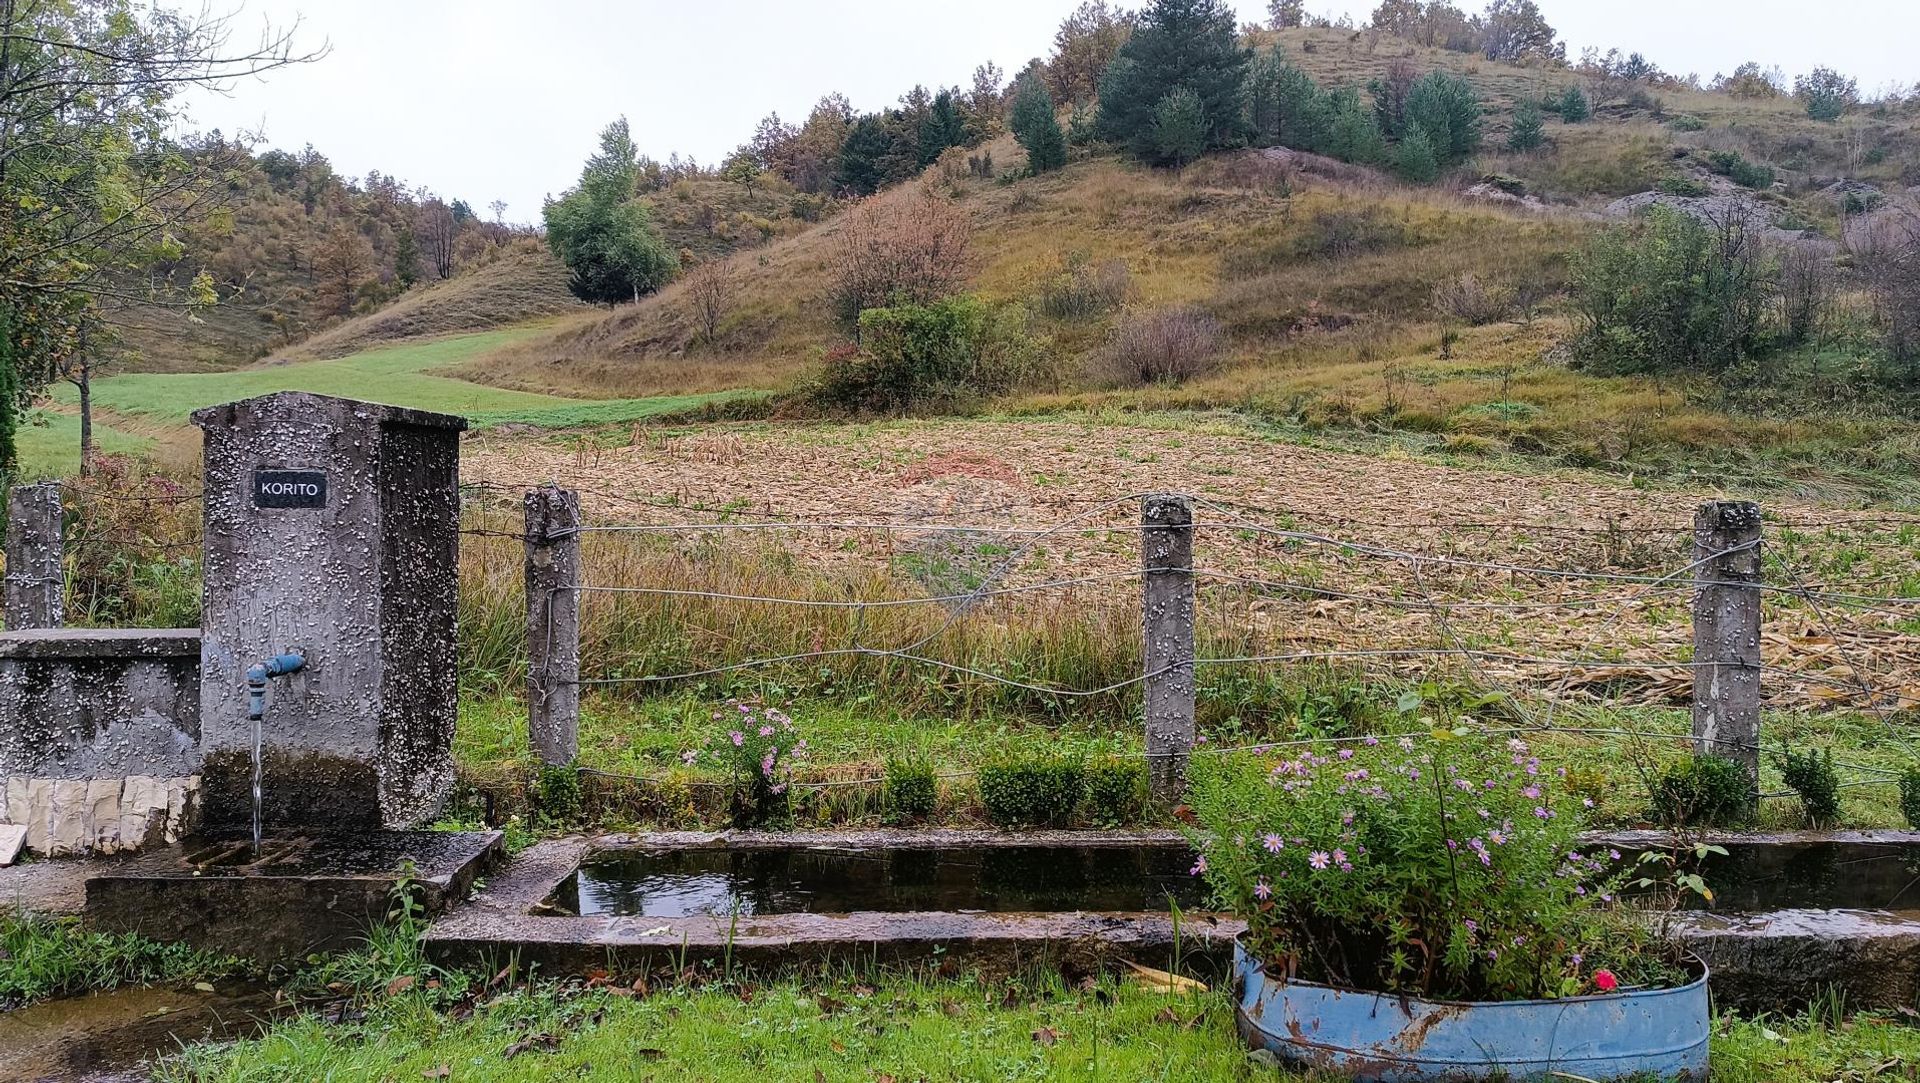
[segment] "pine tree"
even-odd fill
[[[1180,87],[1171,92],[1159,103],[1154,112],[1153,143],[1160,161],[1176,166],[1183,166],[1199,157],[1206,150],[1209,127],[1204,106],[1199,95],[1190,89]]]
[[[857,195],[870,195],[881,187],[885,174],[885,161],[894,143],[882,118],[876,114],[866,114],[855,121],[840,151],[836,174],[839,186]]]
[[[1328,109],[1327,133],[1320,152],[1344,161],[1365,165],[1383,165],[1387,159],[1387,148],[1374,111],[1363,104],[1353,88],[1343,88],[1326,96],[1323,108]]]
[[[397,235],[393,257],[395,277],[404,288],[411,288],[420,278],[420,252],[416,237],[411,229],[401,229]]]
[[[1247,80],[1248,117],[1253,141],[1260,146],[1280,146],[1309,151],[1322,151],[1333,118],[1328,104],[1316,83],[1305,71],[1288,61],[1279,47],[1274,46],[1254,63]]]
[[[1569,85],[1561,98],[1559,112],[1564,123],[1573,124],[1581,123],[1591,118],[1591,106],[1586,96],[1577,85]]]
[[[1053,99],[1041,78],[1024,79],[1010,115],[1010,126],[1017,140],[1027,153],[1030,171],[1036,174],[1060,168],[1066,161],[1066,141],[1057,119]]]
[[[967,139],[966,124],[950,90],[943,90],[936,96],[919,128],[919,165],[923,168],[932,163],[949,147],[966,145]]]
[[[1544,128],[1541,108],[1537,102],[1529,98],[1521,101],[1516,107],[1507,142],[1508,150],[1518,153],[1527,153],[1539,148],[1544,143]]]
[[[1205,147],[1238,145],[1244,138],[1243,84],[1252,52],[1239,44],[1234,9],[1222,0],[1155,0],[1141,13],[1133,33],[1099,82],[1099,131],[1103,139],[1126,146],[1137,158],[1162,160],[1156,133],[1158,108],[1174,90],[1184,88],[1197,98],[1206,123]]]
[[[1434,70],[1417,80],[1409,92],[1406,109],[1407,129],[1423,128],[1441,169],[1449,168],[1466,160],[1478,150],[1481,138],[1479,102],[1471,85],[1465,79]]]
[[[1424,127],[1416,123],[1410,125],[1398,148],[1396,168],[1404,180],[1418,184],[1432,183],[1440,174],[1441,168],[1436,149],[1436,141],[1429,137]]]

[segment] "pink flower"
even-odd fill
[[[742,746],[744,742],[744,734],[739,731],[733,731],[730,734],[731,743],[736,747]]]
[[[1522,791],[1524,796],[1530,799],[1538,800],[1541,795],[1540,789],[1536,786],[1531,786]]]
[[[1339,758],[1342,760],[1349,760],[1354,756],[1354,751],[1350,748],[1342,748],[1339,752]]]
[[[1344,865],[1348,864],[1348,856],[1343,849],[1335,849],[1331,855],[1332,860],[1337,864]]]
[[[1272,887],[1266,879],[1262,878],[1257,883],[1253,891],[1254,896],[1263,901],[1269,899],[1272,893]]]
[[[771,725],[761,726],[758,732],[761,737],[770,737],[774,735],[775,731]]]
[[[681,754],[681,758],[684,764],[690,766],[697,760],[699,753],[697,750],[686,750]]]
[[[1190,871],[1190,875],[1197,876],[1204,874],[1207,870],[1207,865],[1205,856],[1203,854],[1198,856]]]
[[[1617,977],[1610,970],[1602,968],[1594,972],[1593,981],[1596,988],[1604,993],[1609,993],[1618,988],[1619,983]]]
[[[1263,838],[1263,845],[1266,850],[1271,853],[1279,853],[1284,847],[1284,843],[1281,837],[1276,834],[1269,833]]]
[[[1315,851],[1310,855],[1309,862],[1314,869],[1321,870],[1328,868],[1330,861],[1329,855],[1323,851]]]
[[[1378,739],[1372,736],[1369,736],[1363,739],[1363,744],[1369,747],[1377,747],[1379,743]]]

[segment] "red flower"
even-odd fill
[[[1615,974],[1606,969],[1598,969],[1593,976],[1593,982],[1596,988],[1605,993],[1613,992],[1617,988],[1619,983]]]

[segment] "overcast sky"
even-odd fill
[[[236,85],[226,96],[196,95],[189,103],[195,127],[260,130],[271,145],[294,149],[311,142],[345,174],[359,176],[373,168],[483,207],[495,198],[507,201],[509,221],[537,221],[542,197],[571,185],[601,126],[624,113],[644,151],[662,159],[675,150],[712,164],[744,139],[770,109],[797,122],[823,93],[839,89],[862,111],[886,106],[915,83],[966,85],[975,66],[990,59],[1010,73],[1047,52],[1053,29],[1075,0],[543,0],[247,0],[237,29],[301,19],[304,40],[332,45],[325,60]],[[1920,0],[1538,0],[1575,55],[1586,45],[1639,50],[1667,70],[1709,76],[1751,58],[1798,73],[1821,63],[1857,76],[1864,90],[1920,79]],[[1308,9],[1365,18],[1374,0],[1309,0]],[[1265,0],[1238,0],[1243,20],[1265,18]]]

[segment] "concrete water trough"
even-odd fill
[[[191,839],[180,845],[103,863],[86,881],[83,918],[94,927],[137,933],[159,941],[183,941],[199,948],[271,963],[300,959],[311,953],[353,948],[390,915],[396,882],[405,877],[426,914],[439,914],[466,897],[478,877],[505,855],[499,832],[380,831],[266,839],[256,855],[250,839]]]
[[[1157,894],[1169,871],[1183,874],[1192,856],[1177,832],[834,831],[786,833],[659,833],[545,841],[518,856],[466,905],[435,922],[426,935],[427,952],[439,962],[496,965],[510,958],[565,972],[610,965],[645,966],[726,958],[758,967],[832,959],[921,963],[937,955],[991,966],[1043,959],[1080,967],[1119,957],[1165,966],[1175,954],[1225,963],[1241,924],[1215,915],[1180,916]],[[579,912],[583,868],[617,866],[640,854],[660,858],[652,906],[603,906],[620,874],[587,883],[588,913]],[[865,886],[845,883],[849,859],[867,863],[871,873]],[[1079,896],[1122,905],[1124,910],[1058,905]],[[867,909],[811,909],[816,898],[827,908],[862,899]],[[798,872],[785,888],[773,884]],[[996,880],[996,868],[1015,876]],[[724,901],[739,898],[738,913]]]
[[[499,964],[510,958],[562,971],[723,958],[759,965],[841,958],[921,961],[935,954],[993,964],[1045,957],[1080,965],[1117,957],[1165,965],[1173,955],[1225,965],[1242,924],[1207,912],[1187,869],[1192,853],[1178,832],[885,831],[658,833],[540,842],[514,860],[468,903],[435,922],[427,935],[428,952],[443,962]],[[1730,852],[1705,870],[1723,902],[1721,908],[1686,910],[1670,917],[1674,932],[1712,966],[1718,1003],[1766,1011],[1798,1007],[1836,987],[1857,1007],[1911,1007],[1920,996],[1920,898],[1907,898],[1920,866],[1920,833],[1855,832],[1712,837]],[[1629,832],[1591,837],[1626,853],[1671,844],[1661,832]]]

